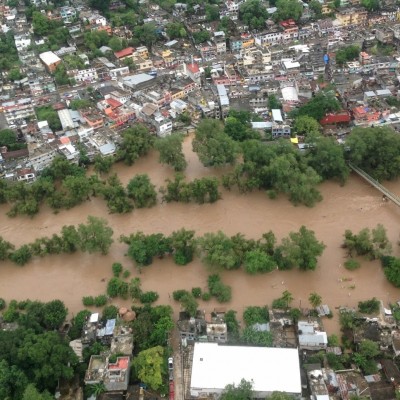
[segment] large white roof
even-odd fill
[[[301,382],[298,349],[237,346],[221,346],[216,343],[195,343],[191,379],[191,389],[205,389],[210,392],[214,389],[218,391],[233,383],[237,386],[242,379],[253,382],[253,390],[257,392],[267,392],[280,391],[290,393],[301,393]]]
[[[56,54],[51,51],[47,51],[48,52],[41,53],[39,56],[40,58],[46,65],[50,65],[55,63],[61,61],[61,60]]]

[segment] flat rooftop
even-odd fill
[[[230,384],[238,385],[242,379],[253,382],[253,390],[257,392],[267,392],[280,391],[288,393],[301,393],[301,382],[298,349],[238,346],[222,346],[215,343],[195,343],[191,379],[191,389],[196,390],[200,389],[220,391]]]

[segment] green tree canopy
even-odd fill
[[[373,127],[369,128],[354,128],[346,141],[350,161],[373,177],[378,180],[391,180],[400,176],[400,136],[389,127],[380,127],[378,128]]]
[[[193,144],[193,149],[198,155],[201,162],[206,166],[222,166],[228,164],[232,164],[235,162],[238,151],[236,143],[225,133],[224,134],[222,123],[214,119],[204,119],[198,124]]]
[[[220,398],[222,400],[251,400],[253,396],[252,387],[253,386],[252,382],[247,381],[243,378],[240,383],[236,386],[235,384],[230,384],[226,386]]]
[[[131,128],[126,129],[122,134],[122,142],[119,149],[117,153],[117,157],[122,160],[128,165],[132,165],[139,157],[146,155],[153,145],[154,139],[150,134],[147,128],[143,125],[138,124]]]
[[[183,135],[179,134],[172,134],[160,139],[156,143],[156,148],[159,152],[159,161],[164,164],[167,164],[174,168],[175,171],[184,171],[187,165],[182,149]]]
[[[153,390],[157,390],[161,387],[163,382],[162,378],[164,361],[163,359],[164,353],[164,349],[160,346],[156,346],[142,351],[134,358],[133,362],[133,366],[135,369],[138,377],[141,381],[149,386]]]
[[[78,228],[78,232],[81,240],[80,246],[82,250],[91,253],[99,251],[103,254],[107,254],[110,247],[113,242],[113,231],[111,227],[109,227],[107,221],[103,219],[92,216],[88,216],[87,224],[79,224]]]
[[[299,135],[306,136],[313,134],[315,134],[314,135],[319,133],[321,128],[320,125],[317,120],[313,118],[306,115],[301,115],[296,118],[294,124],[293,129],[295,133]]]
[[[340,48],[336,53],[336,62],[338,65],[342,65],[346,62],[348,61],[352,61],[356,59],[358,59],[360,51],[360,47],[356,45],[350,45]],[[374,0],[363,0],[366,1],[376,1]]]
[[[313,118],[319,122],[327,113],[332,112],[339,111],[341,108],[340,104],[336,97],[334,91],[319,91],[314,97],[301,107],[297,111],[297,115],[301,116],[305,115]]]
[[[61,300],[53,300],[53,301],[46,303],[44,309],[44,322],[47,328],[52,330],[60,328],[68,314],[68,310],[64,304]]]
[[[157,194],[155,189],[155,185],[152,184],[147,174],[140,174],[142,175],[137,175],[130,180],[127,186],[127,193],[128,197],[132,199],[136,208],[152,207],[156,204],[157,200]]]
[[[1,130],[0,131],[0,146],[9,146],[15,144],[17,140],[16,134],[13,130],[9,129],[3,129]]]
[[[277,11],[274,15],[274,18],[279,21],[289,19],[293,19],[298,22],[302,14],[303,10],[303,6],[299,1],[295,0],[277,0],[276,3]]]
[[[239,12],[239,19],[249,26],[250,30],[257,29],[263,29],[265,26],[265,22],[268,18],[268,13],[264,5],[258,0],[248,0],[243,3],[240,7]]]
[[[375,11],[379,9],[380,7],[380,1],[378,0],[362,0],[361,3],[361,5],[367,9],[369,11]]]
[[[58,379],[62,378],[71,379],[74,373],[74,368],[78,362],[77,357],[66,341],[64,341],[57,332],[47,332],[37,335],[32,332],[28,332],[18,350],[17,359],[17,363],[21,363],[26,366],[25,371],[29,378],[40,387],[50,387],[57,384]]]
[[[55,398],[49,394],[47,391],[42,393],[39,392],[33,384],[29,384],[26,388],[23,394],[22,400],[51,400]]]
[[[349,175],[350,171],[345,159],[345,151],[344,147],[338,144],[334,139],[317,134],[312,136],[308,137],[306,141],[310,145],[306,152],[306,158],[308,165],[312,167],[324,179],[337,179],[341,184],[345,183]]]
[[[299,232],[290,232],[288,237],[283,239],[281,244],[279,247],[283,257],[290,267],[298,266],[302,270],[315,270],[317,265],[317,259],[323,252],[326,246],[317,240],[313,231],[308,229],[304,226],[301,226]]]

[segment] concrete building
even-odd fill
[[[299,345],[300,349],[318,350],[327,348],[328,341],[326,332],[320,331],[318,323],[303,321],[298,321],[298,329]]]
[[[239,346],[221,346],[216,343],[195,343],[194,348],[190,388],[190,395],[196,398],[211,396],[218,396],[228,384],[238,385],[242,379],[253,382],[253,389],[255,398],[263,398],[275,391],[283,392],[297,397],[301,396],[301,382],[298,349]]]
[[[42,62],[50,73],[55,71],[57,66],[61,63],[61,59],[54,53],[52,51],[48,51],[40,54],[39,53],[39,57]]]

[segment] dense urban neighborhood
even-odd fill
[[[355,295],[357,270],[371,264],[392,288],[400,288],[400,255],[393,231],[397,236],[400,198],[388,183],[400,177],[400,3],[396,0],[181,0],[2,0],[0,7],[0,208],[10,223],[0,229],[0,266],[21,267],[21,275],[47,258],[61,266],[68,257],[115,257],[101,281],[106,292],[93,294],[90,272],[56,299],[35,298],[15,287],[15,297],[4,296],[0,282],[0,400],[15,400],[200,399],[243,400],[253,399],[292,400],[386,400],[400,399],[400,290],[378,298],[371,280],[367,298]],[[194,231],[192,221],[201,207],[216,207],[231,193],[249,196],[246,206],[251,210],[254,192],[264,192],[265,201],[288,202],[308,210],[325,202],[321,186],[330,180],[343,187],[352,172],[376,192],[374,208],[358,197],[350,213],[371,212],[370,225],[340,225],[341,235],[334,250],[343,260],[333,281],[325,281],[296,297],[283,278],[267,281],[265,276],[282,273],[316,274],[328,266],[320,263],[330,231],[320,240],[319,233],[298,222],[271,230],[262,212],[257,219],[263,234],[242,230],[231,237],[228,212],[220,208],[217,223]],[[126,215],[127,221],[137,214],[178,203],[191,208],[179,229],[163,214],[139,218],[159,218],[163,225],[117,229],[123,220],[108,221],[97,214],[101,200],[110,215]],[[168,301],[157,293],[166,281],[145,281],[152,262],[166,268],[193,263],[208,270],[201,286],[188,278],[184,286],[167,290]],[[81,221],[73,219],[56,231],[47,225],[24,231],[22,243],[6,237],[18,225],[27,226],[41,213],[69,212],[92,201],[93,211]],[[235,274],[241,281],[257,275],[269,292],[275,291],[280,297],[235,309],[230,301],[237,295],[227,274]],[[118,164],[130,167],[140,158],[152,156],[157,151],[159,169],[168,171],[163,182],[152,183],[150,170],[122,180],[115,169]],[[67,298],[76,297],[74,285],[86,278],[87,293],[80,309],[71,309]],[[204,170],[189,181],[185,175],[190,151]],[[344,293],[341,298],[325,298],[329,285]],[[392,226],[384,226],[377,210],[387,210]],[[286,219],[287,208],[281,210],[282,220]],[[335,224],[326,218],[327,230]],[[128,266],[117,262],[122,255]]]

